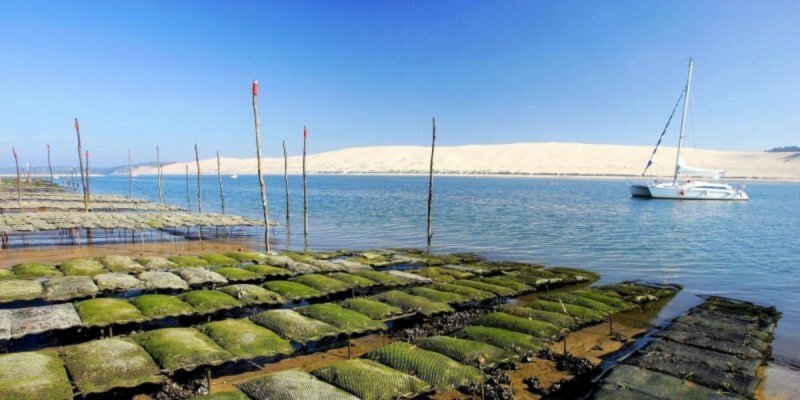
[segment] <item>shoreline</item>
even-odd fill
[[[521,173],[467,173],[435,172],[434,177],[488,178],[533,179],[543,179],[547,178],[573,180],[629,180],[633,181],[670,180],[671,176],[649,176],[643,177],[635,175],[583,174],[563,174],[535,173],[531,174]],[[427,177],[429,172],[399,172],[395,173],[387,172],[307,172],[308,176],[355,176],[412,177]],[[795,179],[783,178],[741,177],[727,177],[722,181],[734,181],[764,183],[800,183],[800,177]],[[99,177],[128,177],[124,174],[109,174],[107,175],[95,175]],[[280,173],[264,172],[263,176],[284,176]],[[201,176],[215,177],[216,174],[202,172]],[[139,174],[138,177],[155,177],[155,174]],[[243,173],[235,175],[242,176],[257,176],[257,174]],[[180,177],[184,175],[164,173],[165,176]],[[288,176],[302,176],[301,173],[291,172]]]

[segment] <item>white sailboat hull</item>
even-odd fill
[[[670,183],[649,185],[650,198],[659,199],[692,200],[722,200],[745,201],[749,200],[747,193],[741,188],[735,188],[726,184],[710,184],[702,182],[680,183],[674,184]]]

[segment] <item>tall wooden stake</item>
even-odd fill
[[[190,213],[191,211],[190,199],[189,190],[189,169],[188,164],[185,165],[186,179],[186,191],[187,209]]]
[[[18,202],[21,208],[21,180],[17,153],[14,147],[12,147],[12,151],[14,158],[16,167],[17,185]]]
[[[202,214],[203,213],[202,206],[202,198],[201,177],[201,173],[199,159],[199,153],[197,144],[195,144],[196,165],[197,169],[197,190],[198,208],[198,212]]]
[[[288,160],[286,148],[285,139],[282,143],[283,147],[284,163],[284,170],[285,192],[285,197],[286,219],[286,226],[287,234],[290,230],[290,196],[289,192],[288,171]]]
[[[51,145],[47,144],[47,155],[48,167],[51,180],[51,182],[50,191],[53,192],[54,188],[54,177],[52,169],[50,153],[50,146]]]
[[[132,175],[132,160],[131,151],[129,148],[128,154],[128,158],[129,166],[128,170],[129,174],[129,199],[132,199],[133,178]]]
[[[435,117],[432,120],[432,138],[431,153],[429,175],[429,187],[427,205],[427,250],[429,254],[431,250],[433,233],[432,228],[432,212],[433,190],[434,157],[435,148],[436,132]]]
[[[86,167],[85,176],[86,182],[85,186],[86,198],[85,203],[86,211],[90,210],[89,209],[90,197],[90,177],[89,162],[90,154],[87,149],[85,152],[85,161]]]
[[[254,80],[252,84],[252,104],[254,115],[254,122],[256,141],[257,163],[257,170],[261,193],[263,216],[265,228],[265,248],[268,253],[270,251],[269,234],[269,223],[268,206],[266,192],[266,187],[262,173],[262,161],[261,140],[260,125],[257,102],[258,92],[258,81]]]
[[[304,125],[303,138],[303,149],[302,166],[303,188],[303,229],[305,249],[308,250],[308,212],[307,189],[306,163],[307,147],[307,141],[308,135],[306,127]]]
[[[79,165],[81,176],[81,184],[83,192],[84,202],[84,210],[88,211],[87,183],[84,167],[82,147],[81,143],[80,128],[79,121],[75,117],[74,122],[77,138],[77,146],[79,158]]]
[[[221,207],[221,213],[225,215],[225,200],[224,196],[223,185],[221,175],[221,166],[219,153],[218,149],[216,153],[217,159],[217,167],[218,183],[220,195]]]
[[[159,203],[163,205],[163,189],[162,172],[162,168],[160,158],[160,150],[158,145],[156,146],[157,154],[157,186],[159,197]]]

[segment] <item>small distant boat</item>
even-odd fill
[[[236,179],[238,178],[238,175],[234,174],[235,175],[231,175],[230,178],[235,180]]]
[[[633,197],[661,199],[692,200],[750,200],[744,189],[744,184],[736,188],[720,181],[723,175],[723,171],[698,168],[686,165],[681,156],[682,143],[685,136],[684,132],[690,92],[693,67],[693,60],[690,59],[687,83],[683,95],[684,101],[674,176],[672,181],[662,182],[634,183],[629,186],[630,192]],[[649,160],[642,175],[646,174],[648,168],[653,164],[655,155],[675,111],[674,109]],[[712,178],[715,182],[699,181],[688,179],[679,179],[679,175],[703,176]]]

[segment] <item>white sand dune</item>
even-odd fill
[[[652,147],[569,143],[518,143],[501,145],[440,146],[436,148],[435,169],[438,174],[493,175],[569,175],[625,177],[639,176],[652,151]],[[421,146],[383,146],[351,148],[309,155],[307,159],[308,173],[393,174],[412,174],[425,173],[428,169],[430,148]],[[698,149],[685,149],[683,156],[687,164],[704,168],[725,170],[727,178],[800,180],[800,153],[735,152]],[[648,172],[648,176],[671,176],[674,168],[676,148],[663,146],[658,153],[656,163]],[[255,158],[222,158],[222,174],[255,174],[257,170]],[[164,166],[164,174],[183,175],[187,164],[191,173],[197,171],[193,161],[188,163],[172,163]],[[283,174],[283,158],[264,158],[266,174]],[[201,171],[205,174],[216,174],[216,159],[201,160]],[[288,158],[288,172],[295,174],[301,172],[301,156]],[[155,167],[143,166],[134,170],[141,175],[155,174]]]

